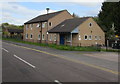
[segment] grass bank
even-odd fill
[[[106,49],[102,49],[98,47],[81,47],[75,46],[77,47],[73,46],[61,45],[51,44],[37,43],[29,42],[17,39],[7,38],[2,38],[2,40],[5,40],[14,42],[27,44],[39,46],[46,47],[48,47],[56,49],[63,50],[76,51],[106,51]],[[118,52],[118,50],[109,50],[111,49],[107,50],[107,51],[112,52]]]

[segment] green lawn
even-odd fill
[[[21,40],[14,39],[8,38],[2,38],[2,40],[12,41],[15,42],[27,44],[39,46],[48,47],[57,49],[62,50],[76,51],[106,51],[106,50],[106,49],[102,49],[98,47],[81,47],[69,46],[63,45],[49,44],[37,43],[29,42]],[[108,51],[113,52],[118,52],[118,50],[107,50]]]

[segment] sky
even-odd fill
[[[52,2],[55,0],[49,1],[40,1],[36,0],[32,1],[34,0],[24,1],[26,0],[22,1],[23,0],[19,1],[19,0],[17,1],[10,1],[0,2],[1,14],[0,14],[2,19],[0,19],[0,23],[4,23],[6,22],[10,24],[21,25],[22,25],[27,21],[39,15],[46,14],[46,9],[47,7],[51,9],[50,10],[49,13],[67,9],[69,13],[70,11],[70,14],[73,14],[74,13],[81,17],[93,16],[97,16],[100,10],[101,10],[102,2],[105,0],[99,1],[101,0],[92,0],[92,2],[86,0],[82,1],[74,0],[68,0],[70,1],[66,0],[67,1],[62,0],[61,2],[59,1]]]

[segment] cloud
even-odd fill
[[[8,22],[12,24],[16,24],[18,25],[25,24],[23,23],[37,16],[42,14],[46,14],[48,12],[46,10],[36,10],[27,8],[16,3],[12,3],[11,2],[7,3],[2,3],[1,8],[2,6],[2,21],[0,21],[1,23],[4,22]],[[50,10],[49,12],[55,12],[55,10]]]
[[[102,2],[106,0],[104,0],[1,0],[1,2]]]
[[[2,18],[2,20],[0,20],[0,23],[5,22],[7,22],[11,24],[15,24],[20,25],[25,24],[23,23],[37,16],[42,14],[46,14],[47,13],[46,10],[37,10],[28,8],[24,6],[20,5],[16,2],[2,2],[0,6],[1,9],[2,7],[2,14],[0,14]],[[83,2],[74,2],[73,5],[76,5],[77,4],[81,6],[94,8],[95,7],[97,8],[89,10],[88,11],[84,10],[80,10],[79,12],[81,15],[79,16],[89,16],[87,15],[92,16],[97,15],[100,9],[101,5],[101,3],[95,2],[91,3],[85,2],[87,3]],[[48,12],[54,12],[58,10],[56,10],[51,10]],[[72,0],[70,0],[70,1],[74,1]],[[66,5],[66,4],[67,3],[63,4]],[[34,0],[29,0],[32,1]],[[67,1],[69,1],[67,0],[65,0]],[[75,0],[76,1],[78,0]]]

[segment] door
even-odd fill
[[[60,35],[60,44],[63,45],[64,45],[64,35]]]

